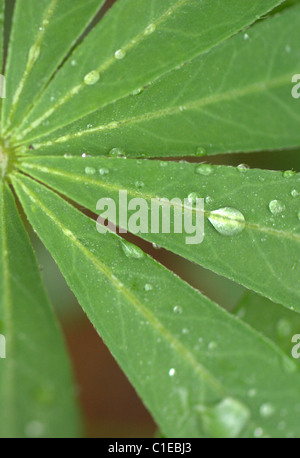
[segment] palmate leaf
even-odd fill
[[[293,335],[300,335],[300,316],[299,314],[286,309],[264,297],[248,291],[242,299],[241,299],[234,312],[238,316],[241,318],[252,327],[270,339],[290,356],[293,348],[296,343],[292,341]]]
[[[300,243],[299,197],[300,193],[300,174],[295,174],[261,170],[248,170],[242,167],[237,168],[205,164],[198,164],[137,160],[125,160],[114,158],[88,157],[84,158],[37,157],[22,159],[20,169],[57,190],[96,213],[97,200],[106,196],[113,199],[117,207],[115,224],[119,225],[119,192],[127,189],[128,201],[139,196],[147,201],[149,210],[148,233],[138,233],[139,236],[166,248],[233,280],[282,304],[300,311],[299,257]],[[172,199],[177,196],[181,201],[194,193],[205,200],[205,235],[203,243],[194,245],[186,243],[187,233],[175,234],[173,225],[170,233],[163,234],[161,228],[158,234],[151,233],[151,200],[158,197]],[[208,220],[211,216],[210,212],[227,207],[239,210],[245,217],[245,229],[238,235],[231,237],[221,236]],[[274,201],[282,202],[282,212],[271,206]],[[128,211],[128,218],[135,212]],[[174,221],[173,211],[170,220]]]
[[[269,341],[261,337],[243,323],[214,304],[135,247],[123,241],[115,234],[98,235],[94,222],[44,186],[20,174],[15,174],[12,178],[16,191],[33,226],[55,259],[69,284],[96,328],[100,333],[155,417],[164,434],[170,437],[234,437],[239,435],[246,437],[269,435],[273,437],[299,435],[299,405],[295,405],[300,375],[296,365]],[[278,428],[278,417],[283,408],[287,409],[284,430]],[[289,386],[283,393],[282,386]]]
[[[3,128],[6,132],[12,124],[16,126],[27,112],[33,107],[41,92],[88,24],[104,2],[104,0],[62,0],[17,0],[14,13],[12,29],[9,44],[9,50],[6,68],[7,96],[3,107],[2,118]]]
[[[253,22],[260,16],[282,2],[278,0],[251,0],[251,4],[246,0],[201,0],[151,0],[123,0],[117,2],[62,67],[30,114],[18,130],[18,140],[30,142],[45,133],[51,132],[129,94],[151,83],[162,75],[193,58],[208,51],[214,46]]]
[[[299,72],[298,64],[300,57],[300,33],[298,25],[300,20],[300,5],[260,23],[237,35],[183,66],[168,73],[142,92],[125,97],[41,139],[39,135],[51,129],[51,118],[33,134],[29,133],[23,139],[24,132],[20,131],[18,142],[32,142],[40,154],[60,154],[64,152],[97,154],[106,154],[113,148],[122,148],[127,156],[172,156],[197,155],[294,147],[300,145],[299,124],[299,102],[292,97],[292,76]],[[75,98],[61,108],[65,123],[73,117],[80,117],[89,107],[89,90],[95,104],[104,105],[110,91],[116,89],[111,74],[109,89],[104,76],[93,88],[85,88],[82,92],[87,99],[85,103],[78,94],[78,107]],[[121,65],[120,72],[123,90],[128,85],[123,75],[129,75],[123,68],[130,57],[125,56],[121,64],[112,65]],[[139,86],[131,85],[130,90]],[[59,113],[55,109],[53,117]]]
[[[6,359],[0,359],[0,437],[75,437],[78,433],[78,414],[74,399],[74,391],[71,381],[69,365],[61,335],[51,310],[41,281],[36,262],[29,240],[18,215],[13,196],[9,188],[1,182],[0,187],[0,242],[1,246],[0,269],[0,334],[6,338]]]

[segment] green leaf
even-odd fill
[[[34,158],[22,158],[20,169],[57,190],[96,213],[96,203],[100,198],[111,197],[117,205],[116,220],[111,221],[119,226],[119,191],[127,189],[128,201],[139,196],[147,201],[149,212],[148,233],[139,233],[138,235],[165,248],[233,280],[282,304],[300,311],[299,264],[300,234],[299,206],[300,198],[300,174],[287,173],[259,170],[248,170],[243,167],[236,168],[206,164],[195,164],[138,160],[125,160],[113,158],[90,157],[54,158],[38,157]],[[185,231],[179,234],[174,233],[174,223],[169,233],[163,234],[161,225],[158,234],[151,233],[151,199],[158,197],[172,199],[176,197],[182,200],[193,193],[205,200],[205,236],[202,244],[187,244]],[[212,217],[211,212],[228,207],[239,210],[245,216],[245,229],[236,236],[226,237],[221,235],[207,219]],[[273,206],[275,201],[282,202],[282,212],[277,213]],[[171,222],[174,222],[174,205],[172,205]],[[135,212],[128,210],[128,218]]]
[[[64,152],[98,154],[107,154],[113,147],[122,148],[128,156],[173,156],[198,155],[295,147],[300,145],[299,124],[299,102],[292,97],[292,77],[299,71],[300,49],[300,34],[298,25],[300,20],[300,5],[255,25],[208,52],[167,74],[137,95],[130,95],[38,140],[38,136],[48,130],[48,126],[40,126],[33,137],[30,133],[28,141],[34,141],[34,147],[41,154],[60,154]],[[104,81],[100,80],[90,92],[96,104],[96,94],[100,94],[104,103],[106,96],[103,91],[109,92]],[[73,116],[83,114],[82,107],[69,105]],[[86,103],[79,97],[77,102],[89,108],[88,87],[82,93],[87,97]],[[67,111],[63,111],[64,121],[70,120]],[[110,86],[114,88],[113,79],[111,74]],[[122,78],[123,89],[127,85]],[[21,133],[18,141],[23,141]],[[73,98],[74,104],[78,98]]]
[[[8,130],[12,124],[15,126],[22,121],[23,116],[34,107],[42,92],[58,67],[63,61],[86,27],[105,0],[62,0],[17,0],[13,20],[13,25],[10,37],[9,51],[6,69],[7,89],[7,97],[3,105],[2,120],[4,130]],[[73,72],[75,68],[71,67]]]
[[[4,0],[0,0],[0,74],[2,71],[3,64],[4,40]]]
[[[18,140],[30,142],[44,134],[51,132],[96,110],[132,93],[140,88],[150,84],[162,75],[196,57],[206,52],[216,45],[234,34],[280,3],[280,0],[251,0],[251,6],[248,0],[201,0],[151,0],[123,0],[117,2],[78,48],[57,74],[30,115],[18,130]],[[70,63],[71,59],[78,64],[75,72]],[[81,129],[87,126],[81,123]]]
[[[299,389],[300,375],[294,362],[267,340],[237,319],[220,308],[133,246],[111,233],[101,235],[97,233],[95,222],[68,204],[60,197],[40,184],[16,173],[12,178],[17,193],[33,226],[53,256],[95,327],[100,333],[153,414],[164,434],[169,437],[232,437],[241,435],[245,437],[268,435],[276,437],[283,435],[299,435],[299,405],[294,405]],[[279,412],[287,408],[284,431],[277,429]]]
[[[294,335],[300,334],[300,315],[281,306],[265,298],[254,293],[247,292],[236,308],[234,313],[238,316],[245,322],[265,336],[272,340],[276,345],[286,352],[290,357],[292,349],[296,344],[292,340]]]
[[[0,182],[0,240],[1,248],[0,271],[0,333],[6,340],[6,359],[0,359],[0,437],[75,437],[78,433],[78,416],[70,374],[70,369],[62,338],[42,285],[35,258],[26,233],[19,218],[12,194],[8,186]],[[1,346],[1,358],[3,355],[3,346]],[[4,345],[2,336],[0,344]]]

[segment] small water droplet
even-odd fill
[[[296,173],[292,170],[288,170],[283,172],[283,177],[285,178],[289,178],[294,176],[295,174]]]
[[[249,39],[249,35],[246,33],[245,32],[244,37],[245,40]]]
[[[291,324],[287,319],[283,318],[279,320],[276,327],[278,336],[281,338],[285,338],[291,336],[292,330]]]
[[[248,391],[248,396],[251,398],[255,397],[257,393],[256,389],[253,388]]]
[[[38,58],[40,54],[40,47],[34,45],[30,48],[28,57],[31,62],[35,62]]]
[[[284,212],[285,208],[285,204],[278,200],[272,200],[269,204],[269,209],[273,215],[278,215]]]
[[[168,162],[166,161],[161,161],[160,164],[161,167],[167,167],[168,166]]]
[[[201,175],[208,176],[212,174],[213,170],[213,166],[211,164],[203,163],[196,167],[196,173]]]
[[[77,61],[73,59],[72,61],[71,59],[71,66],[74,66],[72,67],[77,66]]]
[[[144,183],[141,181],[136,181],[135,183],[135,187],[139,189],[142,189],[144,187]]]
[[[37,421],[33,421],[29,423],[28,423],[25,428],[25,433],[27,437],[32,438],[38,438],[42,436],[44,432],[44,428],[41,422]]]
[[[290,53],[291,51],[291,47],[288,45],[286,45],[285,49],[287,53]]]
[[[253,435],[254,433],[254,437],[258,438],[263,436],[263,429],[260,427],[259,427],[255,429]]]
[[[93,126],[92,124],[87,124],[87,129],[91,129]]]
[[[209,343],[208,348],[209,350],[213,350],[217,348],[217,346],[218,346],[216,342],[213,341]]]
[[[225,207],[211,212],[210,211],[209,221],[220,234],[226,236],[234,236],[240,234],[244,230],[245,226],[245,218],[243,214],[239,210],[229,207]]]
[[[132,93],[133,97],[134,96],[138,95],[142,93],[144,89],[142,88],[139,88],[135,89]]]
[[[100,75],[98,71],[97,70],[93,70],[84,77],[84,84],[88,85],[92,85],[96,84],[99,80],[100,79]]]
[[[260,410],[260,415],[265,418],[269,417],[273,414],[275,410],[273,406],[269,403],[264,403],[266,404],[261,405]]]
[[[153,285],[148,283],[146,284],[145,284],[144,288],[146,292],[154,290],[153,289]]]
[[[189,202],[193,204],[196,203],[196,199],[199,198],[198,194],[195,192],[193,192],[189,194],[187,198]]]
[[[182,314],[182,307],[181,307],[177,305],[173,307],[173,312],[176,314]]]
[[[175,375],[176,371],[174,368],[171,368],[169,371],[169,376],[172,377]]]
[[[114,157],[124,157],[125,155],[125,151],[120,148],[119,148],[115,147],[117,148],[112,148],[109,153],[109,156]]]
[[[68,153],[65,153],[64,156],[64,158],[72,158],[73,157],[72,154]]]
[[[109,169],[107,168],[100,168],[99,170],[99,174],[102,176],[109,174]]]
[[[90,175],[94,175],[96,173],[96,169],[92,167],[86,167],[85,170],[85,174]]]
[[[152,243],[152,247],[157,250],[162,248],[161,247],[161,246],[155,243]]]
[[[118,60],[122,60],[126,55],[126,51],[122,49],[118,49],[114,54],[114,57]]]
[[[155,24],[151,24],[148,26],[147,27],[144,32],[145,35],[149,35],[153,33],[156,29],[156,25]]]
[[[138,247],[124,240],[120,243],[122,243],[122,249],[125,255],[129,258],[131,258],[140,259],[144,257],[144,252]]]
[[[291,195],[293,198],[297,198],[299,195],[298,191],[295,189],[291,191]]]
[[[202,156],[206,155],[206,150],[202,147],[198,147],[196,150],[196,155],[198,156]]]
[[[189,332],[190,331],[186,328],[183,328],[182,330],[182,334],[188,334]]]
[[[201,414],[201,418],[204,431],[209,438],[238,438],[250,419],[250,412],[247,406],[235,399],[231,398],[226,398],[212,407],[200,407],[198,409]]]
[[[237,166],[237,170],[242,173],[247,172],[249,170],[249,166],[246,164],[240,164]]]

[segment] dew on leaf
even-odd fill
[[[114,53],[114,57],[118,60],[122,60],[126,55],[126,51],[123,50],[123,49],[119,49]]]
[[[291,195],[293,198],[297,198],[299,195],[298,191],[295,189],[291,191]]]
[[[198,156],[202,156],[206,155],[206,150],[202,147],[198,147],[196,150],[196,155]]]
[[[169,376],[172,377],[174,376],[176,372],[174,368],[171,368],[169,371]]]
[[[187,201],[193,204],[196,203],[196,199],[199,198],[198,194],[195,192],[193,192],[189,194],[187,198],[189,200]]]
[[[125,157],[125,153],[123,149],[116,147],[114,148],[112,148],[109,153],[109,156],[114,157]]]
[[[237,169],[239,172],[244,173],[248,171],[249,170],[249,166],[246,164],[239,164],[237,167]]]
[[[272,200],[269,204],[269,209],[273,215],[278,215],[284,212],[285,208],[285,204],[278,200]]]
[[[146,292],[154,290],[153,289],[153,285],[148,283],[146,284],[145,284],[144,288]]]
[[[205,163],[198,165],[196,168],[196,173],[201,175],[208,176],[212,174],[213,170],[213,166],[210,164]]]
[[[209,438],[238,438],[246,426],[250,418],[250,412],[247,406],[236,399],[230,398],[226,398],[214,406],[210,407],[201,407],[198,409],[201,414],[201,418],[204,431]]]
[[[85,170],[85,174],[88,175],[94,175],[96,173],[96,169],[92,167],[86,167]]]
[[[229,207],[226,207],[210,212],[210,215],[208,219],[214,227],[221,235],[228,236],[235,236],[239,234],[244,230],[245,226],[245,218],[243,214],[238,210],[234,208]]]
[[[84,84],[88,85],[92,85],[96,84],[99,80],[100,79],[100,75],[98,71],[96,70],[94,70],[85,75],[84,80]]]
[[[129,258],[131,258],[140,259],[144,257],[144,252],[138,247],[127,241],[124,240],[120,243],[122,243],[122,249],[125,255]]]
[[[292,170],[288,170],[283,172],[283,177],[285,178],[289,178],[294,176],[295,174],[296,173]]]
[[[182,307],[181,307],[177,305],[175,307],[174,305],[173,312],[176,314],[182,314]]]
[[[269,417],[273,414],[275,410],[271,403],[264,403],[266,404],[262,404],[259,410],[261,416],[265,418]]]
[[[109,174],[109,169],[107,168],[100,168],[99,170],[99,174],[102,176]]]

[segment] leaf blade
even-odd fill
[[[64,275],[96,327],[152,412],[165,434],[171,437],[190,437],[215,436],[215,429],[208,432],[199,415],[203,406],[217,401],[229,392],[231,396],[246,404],[251,410],[252,419],[242,435],[251,436],[258,421],[274,436],[282,433],[276,432],[276,418],[260,418],[258,405],[270,394],[277,409],[282,403],[290,405],[289,395],[294,402],[294,389],[298,389],[298,373],[295,365],[268,341],[260,337],[249,328],[228,314],[149,258],[141,255],[125,256],[119,238],[111,233],[100,238],[95,229],[95,223],[63,201],[59,196],[30,179],[20,175],[14,175],[13,180],[15,188],[31,222],[58,263]],[[201,351],[196,343],[200,334],[207,345],[213,337],[219,344],[218,331],[222,336],[226,328],[233,338],[226,340],[227,352],[214,351],[212,346]],[[247,393],[249,384],[253,383],[253,367],[259,394],[256,399],[250,399]],[[289,410],[288,426],[298,435],[296,415],[292,406]],[[174,297],[183,308],[181,316],[173,313]],[[152,283],[154,289],[144,292],[145,281]],[[282,395],[282,384],[291,388]],[[288,377],[282,366],[283,362],[288,365]],[[137,358],[133,359],[130,354],[138,349]],[[244,354],[239,353],[243,341]],[[188,332],[182,332],[183,326],[187,326]],[[238,373],[237,366],[243,375],[241,379]],[[157,380],[161,381],[157,391]],[[213,327],[207,326],[207,319]],[[126,245],[129,251],[133,248]],[[165,408],[161,409],[162,402]]]
[[[76,436],[78,432],[78,413],[74,401],[74,394],[71,380],[69,363],[65,351],[64,345],[39,276],[38,269],[30,244],[17,212],[12,194],[8,187],[1,182],[0,187],[0,201],[1,219],[0,238],[2,246],[0,268],[1,275],[0,292],[0,306],[1,332],[6,339],[6,359],[0,359],[0,433],[1,437],[59,437]]]

